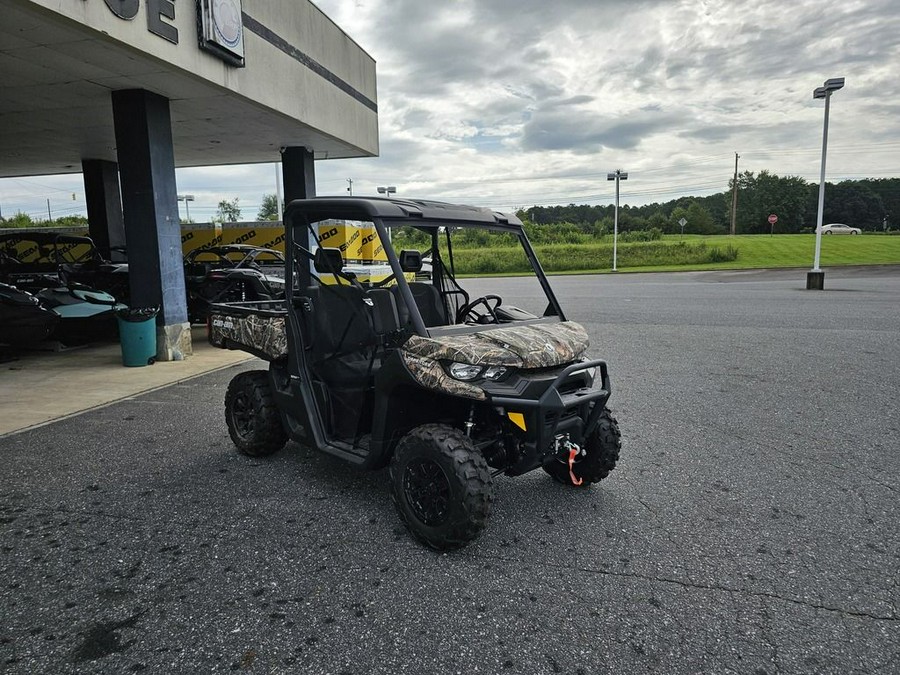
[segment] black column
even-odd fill
[[[282,150],[284,200],[285,205],[296,199],[304,199],[316,196],[313,152],[304,147],[287,147]]]
[[[124,247],[126,242],[117,163],[109,161],[102,160],[82,159],[82,165],[90,236],[101,253],[107,260],[120,258],[110,253],[110,247]]]
[[[187,323],[187,316],[173,147],[168,99],[144,90],[122,90],[112,92],[112,99],[118,160],[122,190],[125,230],[127,235],[131,299],[132,307],[161,306],[157,322],[161,328]],[[159,345],[161,355],[165,345]]]

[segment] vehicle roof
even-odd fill
[[[228,252],[242,252],[246,253],[258,251],[263,252],[272,252],[280,255],[279,251],[275,249],[247,244],[219,244],[219,245],[203,247],[191,250],[189,254]]]
[[[375,218],[409,221],[410,225],[446,224],[450,222],[463,227],[467,223],[482,225],[486,224],[495,225],[517,230],[522,229],[522,223],[515,215],[497,211],[484,207],[446,203],[437,201],[412,199],[369,197],[317,197],[309,199],[291,201],[285,211],[286,221],[294,214],[303,213],[318,217],[326,217],[365,220]]]

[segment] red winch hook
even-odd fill
[[[575,460],[580,452],[579,446],[570,442],[569,445],[569,457],[568,459],[569,475],[573,485],[578,486],[582,485],[583,479],[577,477],[575,474],[573,469]]]

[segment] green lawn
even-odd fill
[[[813,268],[815,238],[813,234],[782,235],[711,235],[665,235],[662,241],[645,243],[619,242],[618,271],[625,272],[687,271],[767,268]],[[823,235],[820,265],[824,268],[845,265],[900,264],[900,236],[865,234],[861,235]],[[610,272],[612,264],[612,244],[610,236],[595,243],[539,245],[535,247],[544,269],[548,274],[593,274]],[[458,273],[462,276],[502,276],[528,273],[512,262],[521,258],[515,250],[502,248],[472,249],[455,249]],[[718,262],[699,262],[715,249],[722,251],[731,248],[738,249],[737,259]],[[690,249],[678,246],[679,242],[686,244]]]
[[[773,236],[763,235],[713,236],[685,235],[684,240],[692,243],[701,240],[706,242],[708,246],[734,246],[739,252],[737,260],[731,262],[675,267],[663,266],[652,269],[736,269],[778,267],[812,267],[815,247],[815,236],[811,234],[782,234]],[[822,235],[821,266],[881,264],[900,264],[900,236],[866,234],[857,236],[845,235]],[[675,242],[679,240],[679,235],[666,235],[663,240]],[[641,267],[633,270],[650,271],[651,268]]]

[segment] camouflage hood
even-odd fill
[[[583,327],[575,322],[568,322],[530,325],[505,328],[489,328],[473,334],[428,338],[417,336],[411,336],[403,346],[403,351],[413,356],[442,361],[451,361],[479,365],[499,365],[509,367],[530,369],[551,367],[571,363],[582,356],[589,345],[589,339]]]

